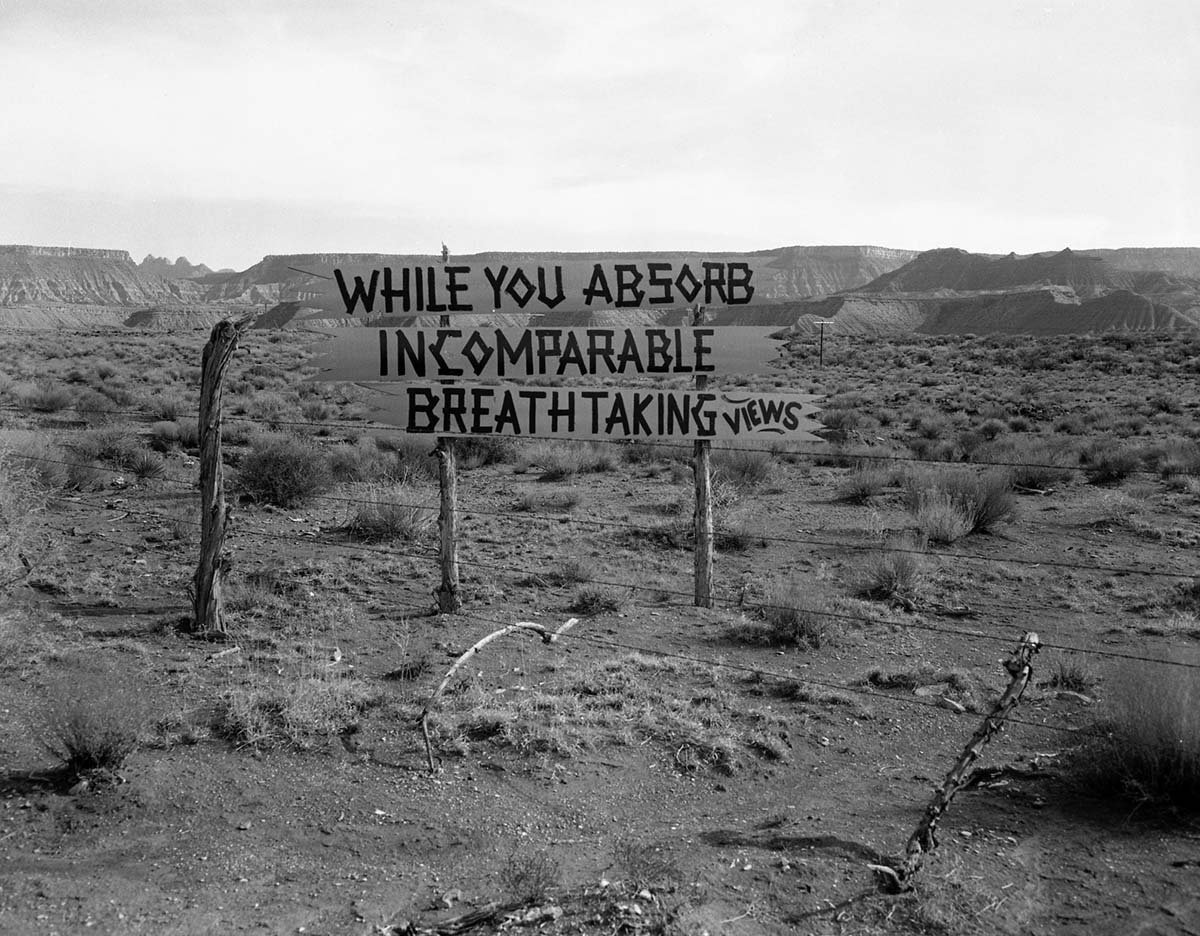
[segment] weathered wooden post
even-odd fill
[[[222,635],[226,633],[221,586],[221,556],[228,518],[225,498],[221,444],[221,402],[224,376],[248,317],[236,321],[224,320],[214,326],[202,355],[202,372],[198,427],[200,454],[201,539],[199,561],[193,583],[193,615],[188,632],[201,635]]]
[[[695,511],[694,520],[695,536],[694,559],[694,607],[712,608],[712,596],[713,550],[714,537],[711,492],[711,442],[706,439],[698,439],[694,442],[693,465],[695,492]],[[703,306],[697,304],[693,317],[693,327],[698,327],[703,321]],[[695,378],[696,390],[703,390],[707,384],[707,374],[697,374]]]
[[[871,865],[872,869],[880,874],[889,890],[900,892],[910,888],[912,878],[920,868],[926,855],[932,852],[937,845],[936,826],[957,792],[968,781],[967,771],[976,761],[991,738],[1002,729],[1008,716],[1018,703],[1032,676],[1032,657],[1041,648],[1037,633],[1027,632],[1010,658],[1003,664],[1010,677],[1009,685],[969,741],[931,800],[921,820],[907,842],[904,857],[892,865]]]
[[[440,613],[456,613],[462,606],[459,590],[459,574],[457,550],[457,483],[456,456],[453,440],[449,437],[440,437],[435,452],[439,465],[440,509],[439,518],[440,540],[440,560],[441,582],[436,594]]]
[[[457,468],[455,447],[452,437],[439,437],[435,454],[438,460],[439,474],[440,509],[439,514],[441,583],[436,593],[439,611],[443,613],[455,613],[462,609],[457,550]],[[441,249],[441,261],[444,267],[450,254],[444,242]],[[450,327],[450,316],[440,315],[439,322],[440,327]]]

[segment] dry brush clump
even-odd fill
[[[58,679],[51,687],[41,727],[41,740],[46,749],[62,762],[65,772],[72,778],[99,771],[116,771],[138,746],[139,736],[149,717],[148,703],[140,689],[111,671],[89,670]]]
[[[960,526],[966,531],[960,535],[990,532],[997,524],[1015,519],[1016,505],[1010,474],[1002,470],[992,470],[980,473],[966,469],[937,470],[923,469],[911,472],[905,482],[906,506],[914,514],[920,534],[938,542],[953,542],[958,536],[951,539],[941,538],[955,533]],[[956,513],[961,522],[952,522]]]
[[[792,645],[816,649],[827,643],[836,632],[836,619],[828,613],[825,604],[813,596],[808,582],[800,577],[773,580],[768,586],[756,619],[743,617],[727,629],[727,637],[736,640],[773,646]]]
[[[301,437],[285,434],[266,434],[255,439],[249,453],[242,457],[237,476],[238,482],[243,491],[256,501],[280,507],[294,507],[327,490],[333,481],[326,456],[318,447]]]
[[[914,545],[900,543],[888,549],[872,553],[857,565],[851,583],[852,593],[858,597],[884,601],[916,602],[920,596],[920,588],[923,583],[925,560],[921,549]]]
[[[1089,791],[1098,795],[1123,797],[1146,805],[1167,806],[1194,812],[1200,810],[1200,658],[1195,655],[1162,662],[1132,662],[1119,667],[1104,680],[1105,693],[1088,740],[1073,754],[1074,777]]]
[[[411,487],[393,484],[360,484],[353,487],[349,496],[355,503],[353,516],[346,525],[347,531],[356,538],[374,542],[390,541],[411,542],[424,539],[434,527],[438,517],[437,507],[420,502],[423,495]]]

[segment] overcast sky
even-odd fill
[[[990,253],[1104,246],[1200,246],[1200,4],[1192,0],[1045,0],[1037,3],[960,0],[688,0],[579,0],[356,1],[0,0],[0,242],[110,247],[244,269],[268,253],[336,251],[435,252],[443,238],[457,254],[482,250],[755,249],[794,244],[872,244],[917,249],[951,245]]]

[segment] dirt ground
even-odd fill
[[[0,615],[0,933],[418,933],[480,910],[478,932],[755,934],[948,933],[1200,933],[1200,824],[1188,815],[1086,796],[1063,765],[1103,698],[1106,673],[1128,656],[1191,660],[1200,632],[1170,613],[1166,596],[1195,569],[1200,496],[1145,475],[1102,487],[1076,473],[1047,492],[1020,494],[1016,520],[924,553],[914,596],[888,601],[850,597],[867,562],[912,525],[894,482],[865,504],[847,503],[841,492],[853,465],[806,455],[773,457],[769,477],[730,495],[722,517],[753,532],[716,556],[716,609],[691,607],[690,472],[667,456],[547,483],[539,469],[504,463],[463,470],[460,486],[464,614],[435,614],[436,539],[367,544],[346,533],[354,488],[286,510],[236,500],[228,551],[232,633],[220,643],[182,633],[197,550],[189,521],[195,453],[172,451],[162,477],[143,483],[122,478],[54,497],[43,518],[51,545]],[[1010,679],[1002,664],[1030,628],[1046,643],[1015,717],[986,750],[978,766],[1008,768],[959,793],[940,824],[940,841],[907,894],[888,894],[871,866],[899,856],[937,786]],[[142,743],[117,771],[79,786],[45,749],[46,715],[65,686],[87,685],[144,715]],[[238,740],[216,729],[221,701],[291,682],[355,686],[367,699],[339,729],[290,742]],[[809,603],[834,612],[811,642],[767,645],[751,639],[774,581],[800,580]],[[491,643],[432,705],[431,692],[462,652],[493,630],[520,620],[557,628],[573,616],[579,621],[552,644],[517,633]],[[613,604],[578,611],[580,581],[550,574],[567,563],[583,566]],[[1052,677],[1070,665],[1088,671],[1092,687],[1066,691]],[[430,704],[435,771],[429,771],[417,716]],[[821,379],[830,395],[857,375],[835,365]],[[413,494],[434,502],[437,486],[424,481]]]

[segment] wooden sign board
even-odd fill
[[[369,402],[371,418],[409,432],[443,435],[489,435],[553,437],[608,440],[759,440],[822,441],[812,433],[822,425],[812,418],[817,411],[813,395],[762,393],[743,390],[676,390],[599,387],[534,387],[518,385],[461,385],[411,383],[402,385],[374,385],[377,395]]]
[[[436,328],[346,328],[329,330],[326,342],[316,347],[317,381],[368,381],[428,379],[508,379],[637,376],[661,377],[718,374],[767,374],[778,361],[781,343],[770,339],[777,327],[614,327],[501,329],[492,327]]]
[[[551,254],[541,259],[482,254],[443,263],[412,257],[398,259],[406,266],[344,264],[312,271],[311,282],[305,284],[305,304],[339,315],[364,316],[574,312],[613,309],[669,309],[701,304],[707,306],[734,306],[764,303],[780,273],[769,266],[773,257],[738,254],[675,254],[621,255],[617,257]]]

